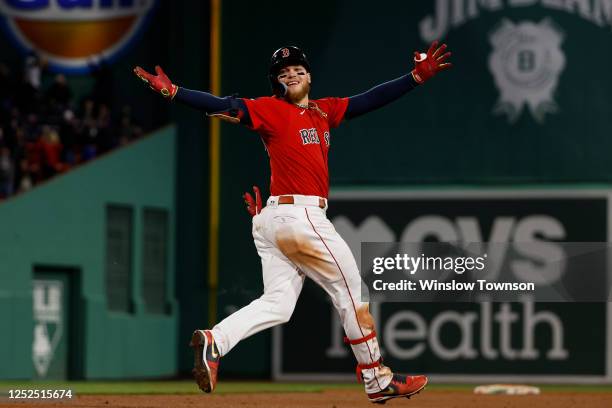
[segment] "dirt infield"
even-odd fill
[[[324,408],[351,408],[380,406],[369,403],[362,393],[350,390],[336,390],[317,393],[286,393],[270,394],[266,393],[248,394],[190,395],[81,395],[72,400],[60,401],[26,401],[0,402],[0,408],[25,406],[90,408],[99,407],[151,408],[192,408],[196,407],[217,408],[230,408],[234,407],[245,408],[283,408],[287,407]],[[434,391],[429,392],[425,391],[409,400],[397,399],[387,402],[386,407],[453,408],[564,408],[575,407],[602,408],[612,407],[612,393],[590,393],[554,392],[533,396],[511,396],[491,395],[485,396],[475,395],[468,392]]]

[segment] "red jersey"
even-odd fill
[[[250,128],[261,136],[269,156],[271,171],[271,182],[270,191],[273,196],[294,194],[301,195],[312,195],[327,198],[329,190],[328,154],[330,143],[330,129],[338,126],[343,119],[348,103],[348,98],[327,98],[310,101],[310,108],[301,108],[283,99],[275,97],[263,97],[256,99],[244,99],[252,124]]]

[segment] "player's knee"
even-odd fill
[[[294,305],[280,304],[278,304],[274,311],[277,317],[277,321],[281,324],[286,323],[290,320],[294,310]]]
[[[357,314],[356,312],[358,323],[362,328],[370,330],[374,329],[375,325],[373,317],[369,311],[369,303],[362,303],[357,309]]]
[[[293,313],[295,306],[295,302],[288,302],[286,294],[280,292],[278,293],[270,294],[262,296],[259,300],[266,303],[268,311],[270,311],[274,316],[275,321],[279,324],[285,323],[289,321]]]
[[[279,322],[282,324],[289,322],[291,318],[293,311],[294,310],[283,310],[279,316]]]
[[[342,301],[336,301],[334,303],[342,320],[356,318],[358,325],[362,328],[368,330],[372,330],[375,328],[375,324],[373,316],[369,311],[369,304],[365,303],[357,304],[355,307],[350,300],[346,300]]]

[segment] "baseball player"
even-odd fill
[[[226,318],[209,330],[195,330],[190,344],[194,349],[195,358],[193,373],[200,388],[207,393],[215,389],[220,358],[230,352],[238,342],[262,330],[287,322],[290,318],[306,277],[312,279],[327,292],[340,316],[346,336],[345,341],[350,345],[357,360],[357,377],[363,382],[370,402],[383,403],[390,398],[409,397],[421,391],[429,381],[425,375],[409,376],[396,374],[383,364],[372,317],[367,303],[360,300],[361,280],[357,264],[349,248],[326,216],[328,191],[328,153],[331,142],[331,130],[342,123],[390,103],[450,66],[445,44],[434,42],[426,53],[415,53],[415,67],[411,72],[353,97],[310,99],[311,67],[304,52],[293,46],[282,47],[273,53],[269,68],[269,79],[273,94],[255,99],[238,98],[233,96],[222,98],[203,92],[185,89],[174,84],[158,65],[154,76],[137,66],[134,73],[167,99],[181,102],[216,117],[244,125],[259,134],[268,152],[271,169],[270,197],[262,210],[259,191],[255,191],[255,198],[245,196],[252,218],[252,233],[262,265],[264,292],[262,296]]]

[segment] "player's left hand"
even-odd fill
[[[139,66],[135,67],[133,71],[139,78],[148,84],[150,88],[159,93],[166,98],[173,99],[178,90],[178,86],[172,83],[172,82],[159,65],[155,67],[156,75],[149,73]]]
[[[253,217],[261,212],[262,208],[262,203],[260,191],[257,186],[253,186],[255,196],[255,200],[249,192],[244,192],[243,197],[244,201],[247,207],[247,210],[252,217]]]
[[[443,44],[438,48],[438,41],[436,40],[431,45],[426,54],[424,53],[415,52],[414,55],[415,68],[412,72],[413,77],[420,85],[441,71],[452,67],[451,62],[444,62],[451,56],[451,52],[446,52],[447,45]]]

